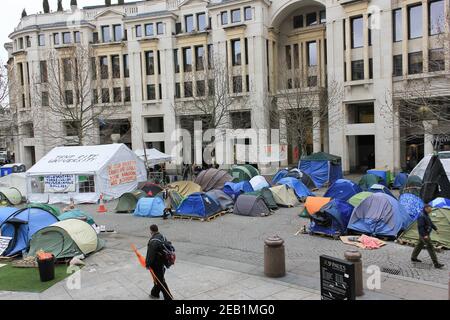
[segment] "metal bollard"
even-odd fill
[[[350,250],[352,251],[346,251],[344,254],[345,259],[350,262],[352,262],[355,266],[355,276],[356,296],[358,297],[364,295],[363,280],[363,273],[362,262],[361,258],[362,256],[360,252],[355,250]]]
[[[265,276],[272,278],[278,278],[286,276],[285,251],[284,240],[277,236],[273,236],[265,240],[264,258],[264,264]]]

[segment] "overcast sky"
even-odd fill
[[[2,6],[0,16],[0,41],[1,45],[0,50],[0,60],[4,62],[7,58],[7,54],[3,44],[9,41],[8,36],[19,23],[22,11],[25,8],[28,14],[33,14],[43,10],[42,7],[42,0],[10,0],[6,6],[5,2]],[[104,0],[78,0],[78,4],[80,7],[88,5],[95,5],[104,3]],[[57,6],[57,0],[49,0],[51,10],[56,10]],[[70,8],[70,0],[63,0],[64,9]],[[118,0],[112,0],[113,4]]]

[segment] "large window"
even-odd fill
[[[110,93],[108,88],[103,88],[102,91],[102,103],[110,103]]]
[[[429,33],[430,35],[434,35],[442,33],[445,31],[445,19],[444,17],[445,13],[444,4],[444,0],[436,0],[438,1],[433,1],[429,3]]]
[[[47,61],[43,60],[44,61],[40,61],[40,79],[41,83],[47,83],[48,81],[48,76]]]
[[[91,59],[91,72],[92,80],[97,80],[97,68],[96,59],[97,58],[93,57]]]
[[[145,27],[145,35],[148,37],[154,36],[154,24],[152,23],[148,24],[146,24]]]
[[[81,33],[79,31],[75,31],[74,34],[74,42],[77,43],[81,43]]]
[[[300,59],[299,44],[294,44],[294,48],[293,52],[294,58],[294,67],[295,69],[299,69],[300,67]]]
[[[183,68],[184,72],[191,72],[192,70],[192,49],[190,48],[183,48]]]
[[[364,78],[364,60],[355,60],[357,61],[352,61],[351,66],[352,70],[352,80],[354,81],[359,80],[363,80]]]
[[[147,85],[147,100],[156,100],[156,88],[154,84],[151,84]]]
[[[372,103],[358,103],[356,104],[351,104],[347,105],[348,123],[351,124],[358,124],[373,123],[375,122],[374,111],[374,104]]]
[[[199,13],[201,14],[197,14],[197,27],[198,31],[205,31],[207,27],[206,14],[204,13]]]
[[[193,86],[192,82],[185,82],[184,85],[184,94],[186,98],[194,97],[193,96]]]
[[[136,25],[136,37],[138,38],[142,37],[142,25]]]
[[[234,40],[232,40],[232,65],[235,66],[240,66],[242,63],[242,56],[241,41],[238,39]]]
[[[60,45],[60,34],[58,33],[54,33],[56,34],[53,34],[54,45]]]
[[[49,93],[47,91],[43,91],[41,94],[41,106],[49,106]]]
[[[69,32],[65,32],[62,34],[63,40],[63,44],[70,44],[71,42],[71,33]]]
[[[196,71],[200,71],[204,70],[205,52],[204,47],[202,46],[198,46],[196,47],[195,47],[196,65]]]
[[[95,177],[93,176],[80,176],[78,177],[79,181],[79,193],[94,193],[96,192],[95,187]]]
[[[126,102],[130,102],[131,100],[131,92],[130,87],[125,87],[124,97],[124,101]]]
[[[291,70],[292,68],[292,52],[291,45],[287,45],[285,48],[286,62],[286,66],[288,70]]]
[[[63,123],[64,125],[65,132],[67,137],[73,137],[78,136],[78,133],[80,129],[80,123],[77,121],[67,121]]]
[[[393,58],[393,76],[402,76],[403,74],[403,62],[402,55],[395,55]]]
[[[129,58],[128,54],[124,54],[126,55],[123,55],[123,60],[124,76],[125,78],[129,78],[130,76],[129,62]]]
[[[429,50],[429,70],[430,72],[441,71],[445,70],[444,49],[440,48],[438,49],[433,49]]]
[[[164,24],[162,22],[158,22],[156,26],[157,26],[157,34],[159,35],[163,35],[164,33]]]
[[[408,58],[408,68],[409,74],[418,74],[423,72],[423,60],[422,51],[419,52],[409,53]]]
[[[66,90],[65,93],[65,104],[68,105],[72,105],[74,104],[73,91],[71,90]]]
[[[179,73],[180,72],[180,68],[179,57],[178,58],[179,51],[178,49],[174,49],[173,53],[174,55],[174,61],[175,73]]]
[[[101,27],[102,35],[102,41],[105,42],[110,42],[111,40],[110,27],[108,26],[103,26]]]
[[[185,31],[189,33],[194,31],[194,19],[193,15],[186,15],[185,18]]]
[[[98,59],[100,60],[100,65],[101,79],[107,79],[109,78],[108,61],[108,57],[106,56],[102,56]]]
[[[148,51],[146,52],[145,53],[146,71],[146,75],[154,75],[155,73],[155,69],[154,52],[152,51]]]
[[[146,123],[147,133],[164,133],[164,118],[162,117],[151,117],[145,119]]]
[[[221,13],[221,21],[222,25],[227,25],[228,23],[228,12],[226,11],[222,12]]]
[[[45,46],[45,36],[44,34],[40,34],[38,37],[38,45],[41,46]]]
[[[241,22],[241,11],[240,9],[236,9],[231,11],[232,23],[236,23]]]
[[[204,80],[200,80],[196,82],[196,96],[199,97],[204,97],[206,92],[205,82]]]
[[[393,38],[394,42],[402,41],[402,35],[403,37],[402,28],[403,28],[402,23],[402,9],[397,9],[393,11]]]
[[[306,15],[306,25],[309,26],[317,25],[318,23],[317,18],[317,14],[318,13],[314,12]]]
[[[234,76],[233,79],[233,93],[242,93],[243,91],[243,87],[242,76]]]
[[[120,87],[115,87],[117,88],[113,88],[113,99],[115,103],[119,103],[122,102],[122,91]]]
[[[308,53],[308,66],[316,66],[318,61],[317,60],[317,44],[314,40],[314,42],[309,42],[307,43]]]
[[[294,16],[293,21],[293,28],[295,29],[302,28],[304,23],[303,22],[303,15],[297,15],[299,16]]]
[[[115,25],[113,26],[114,34],[114,41],[119,42],[117,41],[122,41],[123,37],[123,32],[122,25]]]
[[[114,79],[120,78],[120,59],[119,55],[113,55],[112,57],[111,55],[112,67],[112,74]]]
[[[358,48],[363,47],[364,43],[363,28],[363,17],[353,17],[355,18],[351,18],[351,36],[352,48]]]
[[[408,33],[409,39],[419,38],[422,37],[422,26],[423,22],[422,11],[422,4],[412,6],[408,7]]]
[[[252,20],[253,16],[253,11],[251,7],[245,7],[244,10],[244,15],[245,21],[247,21]]]
[[[70,58],[64,58],[63,60],[62,58],[63,71],[64,81],[72,81],[72,62]]]

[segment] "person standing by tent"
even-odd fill
[[[150,240],[148,244],[148,249],[146,259],[146,268],[153,271],[154,282],[154,286],[151,292],[150,297],[154,299],[160,299],[160,294],[162,291],[165,300],[173,300],[173,298],[166,283],[165,278],[165,273],[166,269],[163,251],[163,246],[167,241],[165,237],[159,232],[159,227],[153,224],[150,228],[151,236]]]
[[[429,216],[432,210],[431,206],[427,204],[424,208],[422,213],[418,219],[418,225],[419,239],[417,244],[412,254],[411,261],[414,262],[422,262],[417,258],[425,246],[432,260],[434,265],[436,269],[440,269],[445,266],[439,263],[435,250],[431,241],[430,235],[433,230],[439,233],[437,228],[434,224]]]

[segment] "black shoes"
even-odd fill
[[[411,258],[411,261],[414,262],[421,263],[422,261],[416,258]]]
[[[433,266],[437,269],[441,269],[445,266],[442,264],[438,263]]]

